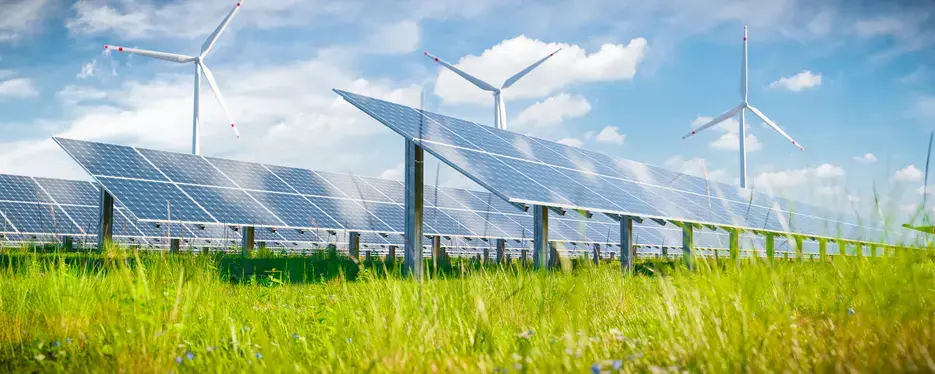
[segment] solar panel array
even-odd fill
[[[206,157],[60,138],[56,138],[57,142],[122,204],[133,219],[145,222],[173,222],[202,227],[245,226],[264,227],[257,230],[257,240],[273,242],[314,243],[343,242],[329,233],[352,231],[362,232],[362,244],[376,247],[401,246],[403,226],[403,183],[395,181]],[[445,243],[448,247],[482,248],[493,245],[493,239],[506,239],[511,248],[527,247],[531,237],[532,218],[529,214],[487,192],[425,186],[425,234],[456,238],[474,238],[470,243]],[[570,214],[552,219],[551,240],[575,246],[593,242],[613,247],[619,240],[619,224],[600,214],[589,220]],[[634,226],[636,242],[647,249],[681,245],[681,234],[677,228],[671,226],[662,227],[650,221]],[[700,232],[695,241],[702,247],[726,247],[727,234]],[[261,233],[268,235],[273,231],[283,239],[260,238]]]
[[[503,199],[513,203],[585,210],[591,212],[664,219],[783,233],[793,233],[819,237],[878,242],[886,241],[882,224],[877,222],[861,222],[855,215],[800,203],[628,160],[610,157],[593,151],[565,145],[339,90],[334,90],[350,103],[409,140],[417,142],[428,152]]]

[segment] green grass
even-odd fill
[[[232,257],[113,252],[106,255],[33,253],[8,249],[0,259],[0,371],[131,372],[394,372],[591,371],[595,364],[610,372],[615,364],[625,371],[781,372],[876,372],[935,371],[935,260],[918,252],[882,259],[836,258],[834,263],[745,263],[739,267],[724,263],[701,262],[695,274],[662,264],[647,264],[639,276],[622,276],[617,262],[596,267],[580,261],[562,271],[536,272],[522,268],[482,267],[475,263],[459,262],[439,280],[428,280],[421,284],[401,277],[397,267],[377,263],[359,267],[345,258],[324,255],[296,258],[245,259]]]

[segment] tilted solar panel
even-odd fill
[[[406,138],[415,141],[427,151],[508,202],[678,221],[831,238],[837,238],[839,233],[846,239],[861,241],[882,241],[883,229],[872,223],[857,226],[856,219],[845,214],[830,214],[827,210],[772,197],[752,190],[742,190],[696,177],[632,161],[612,158],[605,155],[396,104],[339,90],[334,91],[350,103]]]

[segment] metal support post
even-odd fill
[[[360,233],[355,231],[349,231],[348,234],[348,241],[347,245],[348,251],[349,256],[354,259],[358,259],[360,254]]]
[[[599,265],[600,263],[601,255],[601,251],[600,244],[595,243],[594,245],[593,243],[593,261],[595,265]]]
[[[177,238],[172,238],[174,239],[170,239],[170,247],[169,249],[170,253],[177,254],[180,252],[181,241]]]
[[[795,259],[800,262],[804,261],[804,257],[803,238],[800,236],[796,236],[794,237],[795,247]]]
[[[871,257],[877,257],[877,248],[879,248],[875,245],[871,245],[870,247]]]
[[[533,215],[533,261],[535,269],[543,269],[547,267],[549,257],[548,222],[548,208],[544,206],[532,205]]]
[[[71,236],[64,236],[62,239],[62,250],[66,252],[71,252],[73,249],[73,237]]]
[[[501,265],[506,264],[506,252],[505,254],[506,240],[504,239],[497,239],[495,243],[496,247],[496,262]]]
[[[372,263],[372,250],[367,250],[365,253],[365,261],[368,263]]]
[[[488,264],[489,262],[489,247],[484,247],[483,250],[483,255],[482,264]]]
[[[863,244],[858,242],[858,243],[854,244],[856,245],[856,255],[858,258],[862,258],[864,257],[863,248]]]
[[[827,262],[827,240],[822,238],[818,238],[819,250],[819,258],[820,262],[824,263]]]
[[[388,252],[385,259],[385,262],[389,264],[394,263],[396,258],[396,254],[397,246],[393,245],[388,247]]]
[[[620,256],[622,271],[626,274],[632,272],[636,254],[635,248],[633,245],[633,219],[629,216],[622,216],[619,221],[620,227]]]
[[[560,261],[560,257],[557,248],[556,242],[549,241],[549,258],[548,263],[550,268],[558,268],[561,266]]]
[[[242,249],[241,254],[244,256],[249,256],[254,249],[255,241],[255,229],[252,225],[248,227],[241,227],[242,235]]]
[[[423,212],[424,196],[423,192],[424,184],[424,150],[412,140],[407,139],[405,146],[405,196],[404,200],[405,216],[405,226],[404,233],[405,237],[404,260],[406,273],[419,281],[423,279]]]
[[[765,243],[767,260],[772,263],[775,260],[774,235],[773,233],[766,233]]]
[[[522,249],[521,252],[521,263],[524,264],[527,262],[528,254],[528,249]]]
[[[730,229],[729,232],[729,256],[731,261],[734,262],[738,261],[740,257],[739,246],[739,236],[740,230],[736,229]]]
[[[682,243],[683,259],[686,266],[690,271],[694,271],[694,255],[693,232],[694,228],[691,224],[687,223],[682,223]]]
[[[103,252],[106,247],[110,246],[112,242],[113,228],[114,197],[101,186],[100,191],[99,222],[98,241],[98,252]]]

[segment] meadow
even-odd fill
[[[622,276],[618,261],[595,265],[583,260],[565,262],[561,270],[537,271],[516,264],[502,266],[455,259],[449,268],[428,270],[431,277],[420,284],[401,275],[398,263],[371,262],[359,264],[333,253],[291,257],[266,253],[250,258],[228,255],[146,253],[114,248],[103,254],[73,253],[41,253],[22,247],[0,252],[0,372],[558,372],[876,372],[935,371],[935,260],[923,251],[905,251],[888,258],[836,258],[830,263],[750,260],[739,263],[701,259],[695,272],[686,271],[677,263],[641,262],[635,275]]]

